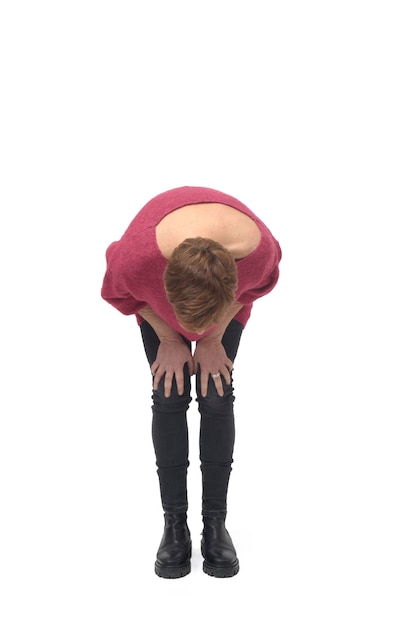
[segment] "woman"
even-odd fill
[[[182,187],[162,193],[148,202],[133,220],[120,240],[111,244],[106,252],[107,268],[102,288],[102,297],[125,315],[135,315],[140,326],[145,350],[153,378],[152,435],[156,458],[165,526],[155,565],[155,573],[164,578],[177,578],[190,573],[191,541],[187,520],[187,485],[188,449],[187,411],[191,398],[191,376],[196,374],[196,392],[200,416],[200,454],[202,478],[202,506],[203,528],[201,545],[204,572],[215,577],[231,577],[239,572],[239,563],[233,543],[225,526],[228,487],[235,437],[233,402],[232,371],[242,331],[250,316],[253,301],[271,291],[277,283],[281,256],[280,246],[263,222],[240,201],[219,191],[200,187]]]

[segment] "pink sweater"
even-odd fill
[[[155,230],[162,218],[171,212],[185,205],[214,202],[228,205],[250,216],[256,223],[261,233],[261,239],[256,249],[247,257],[237,260],[238,278],[238,287],[235,300],[244,305],[234,318],[245,326],[250,316],[252,304],[255,300],[271,291],[278,281],[281,250],[278,242],[260,219],[238,200],[224,193],[208,188],[187,186],[166,191],[149,201],[140,211],[130,224],[120,240],[112,243],[106,251],[107,268],[101,292],[102,297],[122,313],[126,315],[136,314],[138,324],[142,323],[143,319],[138,312],[147,305],[171,327],[191,341],[197,341],[214,329],[210,327],[203,336],[187,332],[178,324],[173,310],[166,297],[163,282],[163,275],[167,262],[157,244]]]

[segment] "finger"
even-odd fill
[[[203,397],[206,397],[207,393],[208,385],[208,375],[205,371],[205,373],[201,373],[201,383],[200,381],[201,387],[201,393]]]
[[[211,373],[210,375],[212,379],[217,392],[219,396],[223,396],[224,395],[223,382],[222,373],[219,369],[219,371],[215,373]]]
[[[220,370],[223,377],[227,385],[230,385],[231,383],[231,373],[230,375],[231,370],[230,370],[226,367],[225,367]]]
[[[165,397],[169,397],[171,394],[173,375],[170,373],[166,372],[165,374],[164,389],[164,393]]]
[[[182,396],[184,389],[184,382],[183,371],[179,370],[175,372],[175,376],[178,394]]]
[[[191,357],[187,362],[190,376],[194,375],[196,373],[196,369],[194,361],[195,360]]]
[[[164,373],[162,368],[158,367],[152,372],[153,378],[153,390],[157,390]]]
[[[222,376],[221,375],[219,376],[212,377],[215,385],[215,387],[219,396],[223,396],[224,394],[224,392],[222,380]]]

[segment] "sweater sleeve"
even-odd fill
[[[264,241],[261,249],[256,252],[255,258],[251,259],[252,254],[241,260],[245,263],[238,262],[238,275],[239,279],[237,297],[237,301],[244,305],[250,305],[257,299],[269,293],[274,288],[278,281],[279,275],[279,263],[281,259],[281,250],[278,242],[271,236]]]
[[[149,286],[149,275],[152,271],[146,248],[146,240],[137,237],[135,242],[128,241],[126,236],[119,241],[114,242],[106,249],[106,258],[107,266],[101,290],[102,297],[124,315],[135,314],[147,304],[147,293]]]

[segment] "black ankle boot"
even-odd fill
[[[231,577],[238,573],[239,569],[239,562],[230,536],[226,528],[224,519],[218,518],[203,517],[204,526],[202,534],[201,549],[204,560],[203,563],[203,571],[209,575],[222,578]]]
[[[187,517],[186,513],[165,513],[165,524],[163,536],[157,554],[157,559],[155,563],[155,573],[159,576],[165,578],[177,578],[182,577],[190,573],[191,569],[190,559],[191,557],[191,543],[190,532],[187,523]]]

